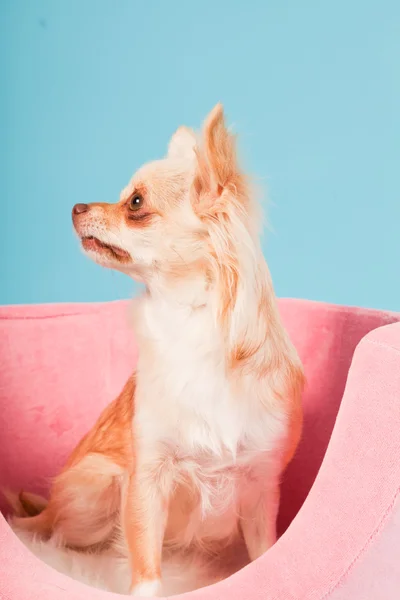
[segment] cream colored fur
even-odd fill
[[[132,439],[128,454],[119,460],[122,469],[120,478],[121,510],[115,517],[121,527],[128,551],[132,578],[131,594],[165,593],[160,587],[162,549],[214,553],[234,546],[243,536],[251,561],[257,558],[275,542],[280,479],[299,442],[302,418],[301,403],[303,376],[300,360],[281,323],[269,272],[258,239],[259,210],[246,178],[237,164],[233,137],[225,126],[222,108],[219,104],[207,118],[201,136],[181,127],[172,138],[167,157],[142,167],[123,191],[119,203],[80,205],[73,211],[74,224],[86,253],[99,264],[122,271],[145,284],[146,292],[133,303],[131,312],[139,353],[135,382]],[[105,490],[99,488],[97,497],[103,497]],[[85,511],[83,504],[77,514]]]

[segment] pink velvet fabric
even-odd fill
[[[214,586],[184,595],[205,600],[324,600],[394,600],[400,598],[400,499],[400,314],[336,306],[297,300],[282,300],[279,305],[283,319],[304,363],[308,382],[304,398],[305,420],[303,439],[295,458],[284,477],[279,525],[281,536],[276,545],[261,558],[227,580]],[[135,364],[136,352],[132,333],[128,326],[128,302],[102,304],[13,307],[0,307],[0,485],[46,493],[50,476],[56,473],[77,441],[92,425],[103,407],[115,397]],[[0,514],[0,597],[9,600],[116,599],[120,596],[89,588],[56,572],[31,555],[14,535]]]

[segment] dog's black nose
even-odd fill
[[[88,211],[90,205],[82,203],[79,203],[74,205],[73,210],[72,209],[73,214],[77,215],[85,212]]]

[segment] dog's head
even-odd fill
[[[76,204],[72,212],[73,223],[86,254],[101,265],[125,272],[140,280],[146,281],[155,273],[184,273],[196,264],[207,269],[211,262],[220,262],[222,258],[229,263],[232,259],[233,251],[229,229],[234,220],[246,218],[248,197],[244,178],[239,171],[236,162],[234,138],[226,129],[222,106],[217,104],[206,120],[201,133],[198,138],[192,130],[182,127],[173,134],[166,158],[145,165],[138,170],[121,194],[119,202],[111,204],[106,203]]]

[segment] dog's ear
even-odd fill
[[[189,128],[181,126],[176,131],[171,138],[168,149],[168,157],[170,158],[188,160],[193,160],[195,156],[196,137],[194,132]]]
[[[201,146],[196,150],[197,160],[197,168],[194,183],[194,202],[199,201],[204,206],[221,198],[225,190],[232,192],[237,196],[241,194],[244,186],[244,179],[237,166],[235,137],[227,128],[225,124],[224,113],[222,104],[217,104],[206,118],[203,128]]]

